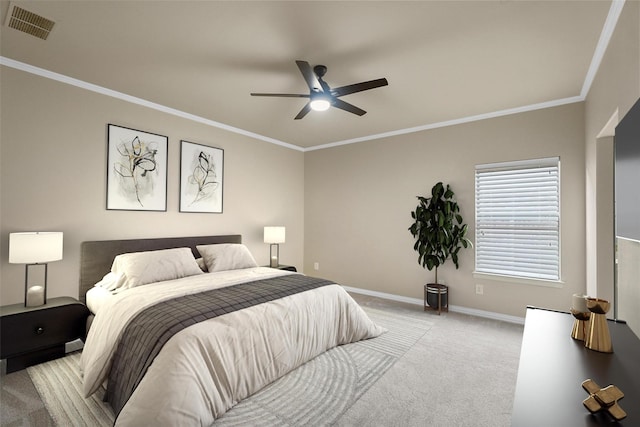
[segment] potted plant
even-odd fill
[[[439,298],[440,289],[447,289],[438,283],[437,268],[451,258],[457,270],[459,266],[458,253],[462,247],[467,248],[473,244],[466,236],[468,225],[463,223],[463,219],[459,212],[459,206],[454,198],[454,194],[449,185],[444,186],[442,182],[438,182],[431,190],[431,197],[427,198],[421,196],[417,196],[419,203],[411,215],[414,221],[409,230],[416,240],[414,248],[418,254],[418,263],[430,271],[435,268],[435,283],[425,285],[435,285],[436,292],[435,307],[439,308],[448,305]],[[427,294],[427,301],[431,307],[434,307],[433,300],[429,301],[429,294]]]

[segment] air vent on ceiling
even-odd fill
[[[46,40],[55,25],[54,21],[48,19],[26,10],[11,3],[7,17],[6,25],[10,28],[18,30],[44,40]]]

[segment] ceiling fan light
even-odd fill
[[[330,107],[330,103],[327,99],[321,98],[317,98],[319,99],[315,99],[310,102],[310,107],[315,111],[325,111],[329,109]]]

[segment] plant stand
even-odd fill
[[[437,311],[438,315],[442,312],[448,312],[448,288],[446,285],[438,284],[424,284],[424,311],[431,310]],[[435,307],[428,303],[431,302],[437,307]],[[437,304],[434,302],[437,298]]]

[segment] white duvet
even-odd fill
[[[158,355],[116,420],[116,426],[157,425],[209,425],[238,402],[318,355],[335,346],[374,337],[385,331],[373,323],[353,299],[338,285],[329,285],[214,318],[182,330],[169,340]],[[90,329],[81,359],[84,394],[89,397],[106,380],[121,332],[136,313],[156,302],[174,297],[258,279],[293,273],[260,267],[205,274],[133,288],[113,297],[98,312]]]

